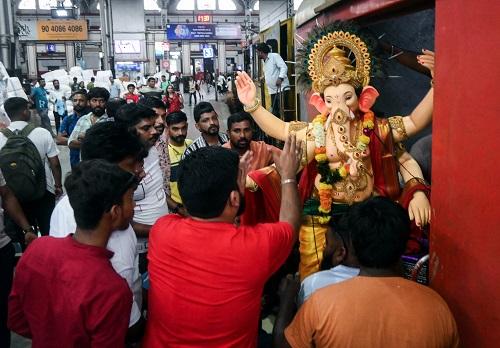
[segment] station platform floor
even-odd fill
[[[198,96],[198,102],[203,101],[211,102],[219,117],[220,132],[225,132],[227,129],[227,118],[230,116],[228,107],[225,103],[225,96],[218,95],[218,101],[215,100],[215,89],[211,87],[210,92],[207,92],[206,85],[202,87],[201,93],[203,97],[202,101]],[[184,107],[183,111],[186,113],[188,120],[188,138],[194,140],[200,136],[199,132],[196,128],[193,114],[194,102],[192,106],[189,106],[189,94],[183,94],[184,100]],[[57,146],[60,152],[59,157],[62,169],[63,180],[70,171],[69,156],[69,151],[67,146]],[[25,338],[15,334],[12,334],[11,343],[11,348],[31,348],[31,340]]]

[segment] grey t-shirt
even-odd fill
[[[2,207],[1,196],[0,199],[0,249],[7,245],[10,241],[11,240],[7,235],[5,232],[4,219],[4,211]],[[5,178],[4,180],[3,174],[0,169],[0,187],[6,185]]]

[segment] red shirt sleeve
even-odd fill
[[[256,226],[260,235],[267,239],[267,249],[265,254],[267,257],[267,262],[269,275],[273,274],[286,260],[290,253],[293,245],[293,228],[288,222],[280,222],[276,223],[260,224]]]

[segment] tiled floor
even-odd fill
[[[220,132],[225,132],[227,128],[227,119],[229,116],[229,111],[227,106],[224,101],[224,97],[219,97],[219,101],[215,101],[214,89],[212,87],[210,93],[207,93],[204,87],[202,91],[203,97],[203,101],[207,101],[211,103],[219,116],[220,128]],[[189,94],[184,94],[185,104],[184,102],[185,108],[182,110],[187,114],[188,120],[188,138],[193,140],[200,136],[200,132],[196,129],[193,114],[193,110],[194,106],[189,106]],[[65,146],[58,146],[60,152],[59,156],[62,168],[63,178],[68,174],[70,170],[69,159],[69,149]],[[31,347],[31,341],[15,334],[14,333],[11,342],[11,348],[27,348]]]

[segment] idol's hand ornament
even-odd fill
[[[429,201],[424,193],[420,191],[416,191],[414,194],[412,199],[409,204],[408,208],[410,220],[415,220],[416,226],[422,227],[426,225],[430,222],[431,216],[431,210]]]
[[[254,83],[251,79],[246,72],[237,72],[238,76],[236,78],[236,82],[235,82],[237,90],[238,97],[241,103],[246,106],[250,107],[255,104],[256,94],[256,88]]]

